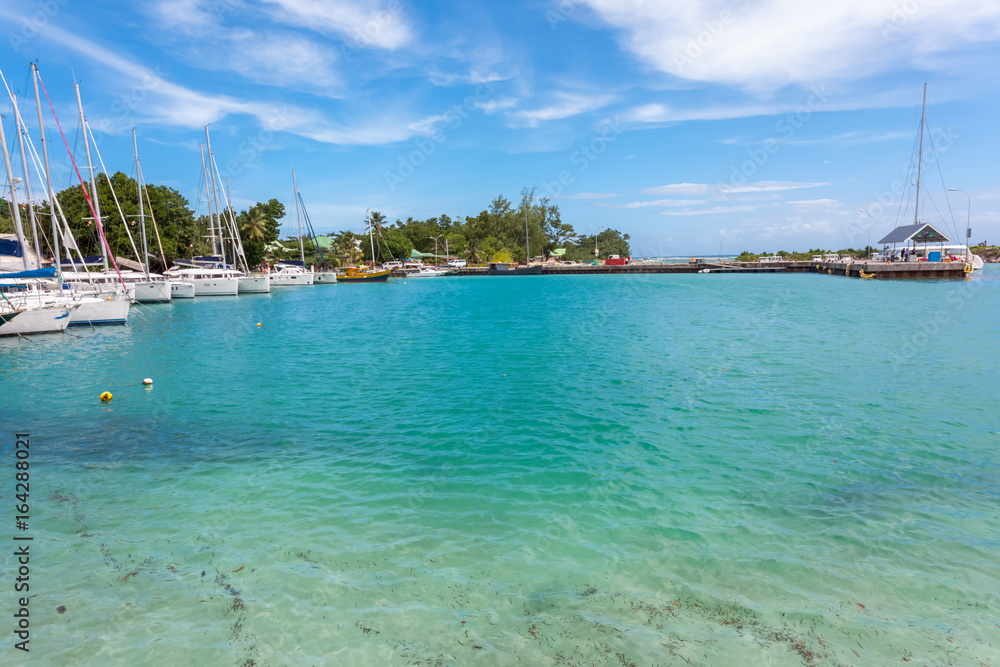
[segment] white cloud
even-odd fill
[[[491,114],[514,107],[518,104],[518,100],[513,98],[504,98],[497,100],[488,100],[480,102],[478,100],[474,105],[486,114]]]
[[[663,211],[661,214],[671,216],[694,216],[714,214],[725,214],[737,212],[745,212],[755,210],[758,206],[745,205],[737,206],[726,207],[720,206],[707,209],[696,209],[676,211]]]
[[[686,79],[714,82],[759,91],[774,91],[790,84],[808,85],[818,81],[854,80],[903,66],[921,67],[945,66],[953,60],[933,57],[977,47],[971,42],[995,40],[1000,33],[1000,5],[993,0],[925,0],[909,3],[892,0],[841,0],[823,3],[794,0],[735,0],[731,2],[622,0],[579,0],[593,10],[601,20],[619,30],[621,47],[658,70]]]
[[[693,206],[707,203],[707,200],[701,199],[700,200],[694,199],[690,200],[684,199],[680,200],[670,199],[660,199],[658,200],[633,202],[629,203],[598,203],[597,206],[612,208],[630,209],[654,207],[678,207]]]
[[[841,202],[835,199],[823,198],[825,199],[801,200],[791,201],[785,202],[790,205],[820,207],[828,208],[841,206]]]
[[[119,124],[109,118],[102,123],[93,123],[95,130],[113,133],[124,130],[132,121],[132,114],[144,115],[147,122],[194,129],[217,121],[229,115],[246,115],[255,118],[261,126],[275,132],[284,131],[325,143],[344,145],[380,145],[404,141],[425,131],[434,118],[413,121],[388,112],[378,117],[366,117],[362,124],[340,125],[332,122],[320,111],[292,105],[282,105],[200,92],[172,83],[153,71],[108,49],[54,26],[48,26],[45,33],[46,38],[122,76],[115,79],[125,91],[115,101],[127,111]],[[142,99],[141,105],[129,103],[134,99]]]
[[[817,182],[813,183],[801,182],[777,181],[759,181],[754,183],[750,183],[743,185],[734,185],[730,184],[721,186],[721,191],[727,194],[763,192],[775,192],[816,187],[830,184],[827,182]]]
[[[322,89],[330,93],[340,85],[340,76],[333,66],[338,60],[337,53],[302,36],[289,32],[277,32],[263,33],[243,28],[230,31],[220,31],[210,41],[190,45],[189,56],[194,56],[200,66],[233,71],[248,80],[284,88],[299,87],[307,89]]]
[[[548,106],[536,109],[519,111],[510,114],[510,118],[530,127],[537,127],[540,121],[556,120],[570,117],[593,111],[602,108],[615,101],[617,97],[610,95],[590,95],[559,92],[554,95],[558,101]]]
[[[397,0],[385,2],[378,0],[264,0],[272,9],[272,16],[283,23],[307,28],[325,34],[334,34],[344,39],[349,47],[359,49],[371,47],[393,50],[406,46],[413,40],[413,34],[402,11],[402,3]]]
[[[267,28],[232,27],[227,19],[240,19],[248,10],[241,0],[159,0],[148,7],[157,24],[163,45],[193,66],[203,69],[234,72],[248,81],[287,89],[292,88],[334,96],[342,86],[341,77],[335,66],[341,58],[339,52],[329,46],[318,43],[296,30]]]
[[[511,77],[502,75],[494,71],[483,71],[476,69],[472,69],[468,74],[450,74],[438,72],[433,72],[428,76],[431,83],[438,86],[475,85],[498,82],[509,79]]]
[[[706,184],[686,183],[672,184],[643,189],[639,191],[644,194],[663,195],[728,196],[734,194],[773,192],[810,188],[830,184],[823,182],[760,181],[746,184]]]

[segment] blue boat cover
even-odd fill
[[[0,255],[19,257],[23,257],[24,255],[23,249],[21,245],[17,240],[11,239],[0,239]]]
[[[56,271],[54,267],[45,268],[11,273],[0,274],[0,279],[42,278],[50,278],[55,277]]]
[[[83,258],[85,266],[95,266],[103,263],[103,256],[86,256]],[[79,261],[64,258],[60,260],[61,265],[67,266],[80,265]]]

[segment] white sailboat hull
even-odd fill
[[[269,293],[271,282],[269,276],[264,275],[262,276],[243,276],[238,278],[238,293]]]
[[[238,293],[239,283],[239,279],[235,277],[229,278],[220,278],[188,279],[194,285],[196,297],[207,296],[236,296]]]
[[[71,312],[77,308],[73,306],[53,306],[30,309],[23,312],[10,321],[0,325],[0,336],[8,336],[63,332],[69,324]]]
[[[283,269],[270,275],[271,285],[276,287],[314,285],[314,273],[305,271],[300,268],[293,267]]]
[[[172,296],[172,290],[169,282],[165,280],[153,281],[135,283],[135,300],[140,303],[166,303],[170,301]]]
[[[195,298],[195,284],[188,282],[174,281],[170,281],[170,290],[172,299]]]
[[[336,284],[337,280],[337,274],[331,271],[329,272],[318,272],[314,273],[314,284]]]
[[[111,325],[115,324],[122,325],[126,324],[130,308],[130,301],[122,299],[107,298],[103,300],[97,299],[84,299],[71,315],[69,319],[69,326],[104,325]]]

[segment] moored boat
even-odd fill
[[[249,293],[269,293],[271,282],[269,275],[265,274],[264,275],[248,274],[243,273],[238,278],[238,294]]]
[[[345,274],[338,274],[338,282],[350,283],[361,282],[386,282],[392,272],[389,270],[377,270],[373,268],[361,267],[347,267]]]
[[[182,268],[174,267],[164,273],[172,282],[189,283],[194,285],[194,292],[196,297],[203,296],[237,296],[239,284],[239,275],[234,271],[226,269],[196,268]]]
[[[275,265],[276,271],[270,274],[271,285],[275,287],[314,285],[314,277],[312,272],[293,262],[283,262]]]
[[[489,264],[488,274],[492,276],[527,275],[541,275],[542,271],[542,265],[520,267],[504,262],[494,262]]]

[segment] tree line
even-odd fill
[[[561,258],[571,261],[585,261],[617,255],[624,257],[630,255],[629,236],[614,229],[605,229],[594,235],[578,234],[571,224],[562,221],[560,209],[547,198],[535,198],[535,188],[523,188],[517,206],[503,195],[499,195],[479,215],[453,218],[446,214],[421,220],[410,217],[390,224],[379,211],[372,212],[374,251],[368,235],[342,231],[329,234],[337,257],[346,262],[405,258],[413,251],[466,259],[471,265],[501,260],[524,262],[528,251],[532,258],[552,256],[557,249],[566,249]],[[595,244],[599,252],[595,257]]]
[[[611,228],[589,235],[577,233],[571,224],[562,221],[558,205],[547,198],[536,198],[534,188],[524,188],[516,205],[500,194],[478,215],[453,218],[445,214],[423,220],[410,218],[389,223],[379,211],[371,213],[376,260],[408,258],[412,250],[464,258],[472,265],[502,259],[524,262],[526,258],[525,226],[531,257],[549,257],[558,249],[565,249],[564,260],[586,261],[595,259],[595,245],[598,258],[630,255],[629,236]],[[164,185],[148,185],[143,192],[147,242],[153,269],[163,269],[176,259],[210,255],[212,250],[208,215],[195,216],[187,199],[175,189]],[[139,189],[135,179],[119,171],[108,177],[97,175],[98,202],[105,235],[114,256],[138,259],[131,245],[140,246]],[[250,266],[256,269],[269,261],[298,258],[298,236],[288,236],[285,243],[279,243],[280,222],[286,215],[285,205],[273,198],[232,214]],[[76,243],[85,257],[105,254],[82,188],[74,185],[57,193],[56,197]],[[327,234],[333,246],[324,253],[310,238],[304,238],[308,264],[321,264],[321,257],[331,266],[351,264],[374,257],[368,234],[343,231]],[[52,255],[48,202],[34,207],[39,223],[39,244],[46,258]],[[0,233],[14,233],[11,204],[3,199],[0,208]],[[30,240],[32,232],[27,205],[20,204],[25,233]]]

